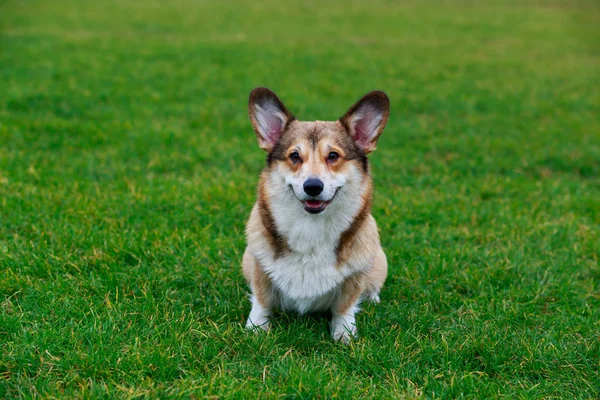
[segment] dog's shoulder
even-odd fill
[[[374,256],[380,248],[380,241],[378,229],[376,222],[372,215],[368,213],[357,227],[352,227],[341,235],[340,239],[336,248],[336,264],[338,268],[344,267],[354,271],[359,271],[370,267]]]

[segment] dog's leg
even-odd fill
[[[356,325],[355,314],[359,311],[358,307],[365,283],[365,275],[361,273],[347,278],[343,283],[340,295],[336,300],[332,308],[331,333],[333,340],[348,344],[352,338],[356,337],[357,330]]]
[[[246,323],[246,327],[250,329],[255,329],[259,328],[265,330],[269,330],[269,319],[272,314],[272,309],[274,305],[274,299],[271,280],[248,251],[246,251],[243,260],[243,270],[246,277],[249,282],[252,292],[251,300],[252,302],[252,308]]]
[[[388,270],[386,255],[380,247],[376,255],[373,263],[373,267],[367,275],[367,281],[365,293],[365,297],[375,303],[379,303],[379,293],[386,279]]]
[[[268,308],[263,306],[255,295],[252,295],[251,298],[252,304],[252,308],[246,323],[246,328],[255,330],[260,328],[266,331],[270,328],[269,319],[271,315],[271,310]]]

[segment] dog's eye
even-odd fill
[[[339,154],[336,152],[333,151],[329,153],[328,158],[329,161],[335,161],[339,158]]]
[[[301,160],[300,156],[298,152],[294,151],[289,156],[290,160],[294,163],[301,161]]]

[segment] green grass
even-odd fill
[[[152,397],[169,398],[234,397],[347,398],[360,396],[379,398],[597,398],[600,388],[600,61],[600,9],[595,2],[497,3],[474,8],[469,2],[359,2],[247,3],[123,1],[10,1],[0,4],[0,397]],[[280,315],[268,335],[250,335],[242,328],[250,306],[240,268],[244,224],[254,200],[255,185],[265,157],[257,145],[246,112],[248,93],[260,84],[273,88],[300,119],[335,119],[368,90],[385,89],[392,101],[390,121],[371,160],[376,188],[373,212],[391,265],[381,305],[366,305],[358,320],[361,337],[348,348],[330,341],[327,320],[321,316]]]

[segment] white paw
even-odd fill
[[[354,329],[354,332],[350,332],[349,330],[345,330],[341,332],[335,332],[331,334],[332,339],[337,342],[339,342],[343,344],[350,344],[350,342],[358,337],[356,334],[356,329]]]
[[[262,331],[260,330],[268,331],[270,327],[269,319],[267,318],[260,318],[254,321],[249,318],[248,317],[246,324],[246,328],[256,332]]]
[[[355,324],[354,315],[350,316],[337,316],[332,319],[331,334],[333,340],[338,341],[344,344],[349,344],[351,340],[357,338],[357,329]]]
[[[246,323],[246,328],[250,329],[256,332],[261,330],[268,331],[270,326],[269,322],[269,318],[271,314],[270,310],[268,308],[264,308],[258,301],[255,296],[251,297],[252,304],[252,308]]]
[[[372,303],[376,304],[380,303],[380,298],[378,294],[379,293],[373,292],[368,296],[368,298]]]

